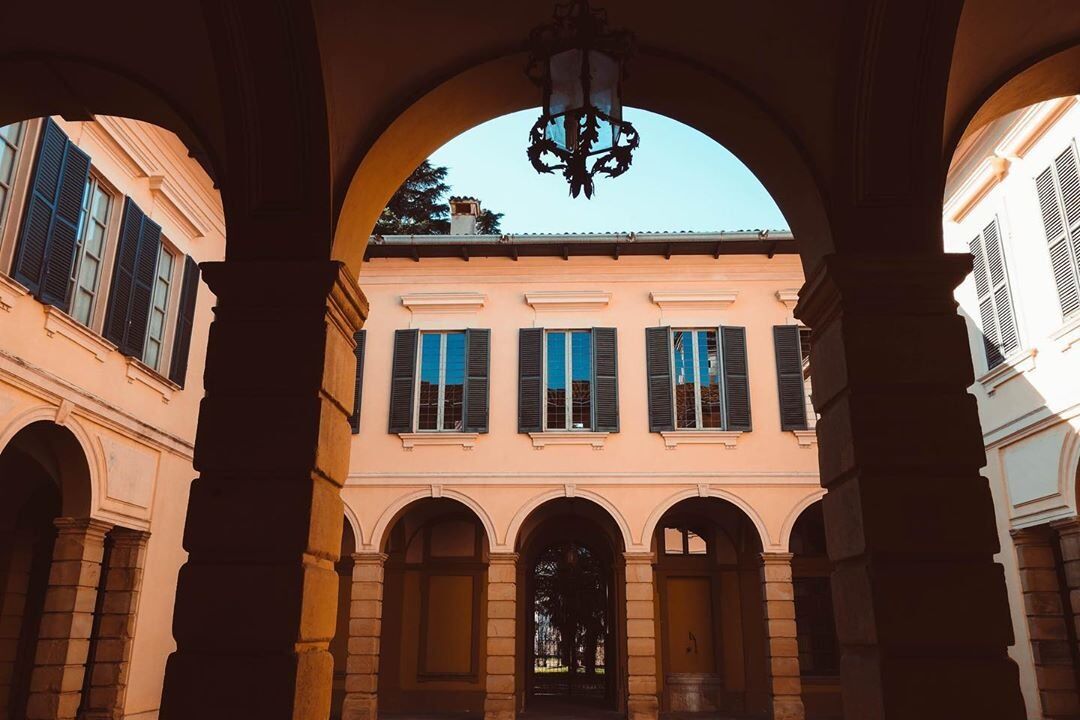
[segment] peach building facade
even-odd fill
[[[199,281],[197,263],[224,257],[224,225],[219,193],[174,134],[140,122],[103,116],[90,120],[36,119],[0,129],[0,547],[0,718],[156,718],[166,660],[175,645],[170,628],[178,571],[186,556],[182,543],[208,331],[214,297]]]
[[[956,152],[943,206],[945,247],[948,252],[972,252],[976,269],[955,294],[968,325],[976,381],[970,390],[977,398],[986,452],[986,473],[994,499],[1001,550],[999,555],[1008,583],[1015,643],[1010,651],[1019,668],[1029,718],[1074,717],[1080,710],[1075,671],[1078,664],[1077,617],[1080,610],[1077,478],[1080,449],[1080,326],[1077,263],[1080,253],[1080,187],[1077,145],[1080,134],[1080,103],[1072,95],[1015,111],[974,132]]]

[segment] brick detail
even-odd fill
[[[385,553],[364,552],[354,554],[350,607],[349,636],[347,650],[345,696],[341,716],[342,720],[376,720],[378,716],[378,703],[377,692],[381,633]]]
[[[58,530],[40,627],[27,707],[27,720],[70,720],[75,718],[80,705],[101,574],[105,537],[112,525],[95,519],[57,518],[54,522]]]
[[[656,720],[659,713],[659,703],[656,671],[657,663],[654,581],[653,563],[655,559],[653,553],[635,553],[624,553],[625,563],[626,593],[628,689],[627,720]]]
[[[100,603],[100,613],[88,667],[90,676],[81,720],[122,720],[138,605],[143,575],[149,532],[116,527],[108,536],[111,542],[105,572],[104,595]]]
[[[487,576],[487,598],[486,667],[484,715],[485,720],[514,720],[516,713],[516,681],[515,672],[517,580],[517,565],[518,555],[514,553],[491,553]]]
[[[762,558],[761,574],[769,693],[770,697],[770,717],[774,720],[804,720],[805,714],[801,693],[801,680],[799,663],[791,564],[792,553],[763,553]]]

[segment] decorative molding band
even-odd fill
[[[609,304],[612,293],[608,291],[534,291],[524,293],[525,302],[537,311],[582,311],[603,309]]]
[[[117,349],[115,345],[73,319],[68,315],[54,306],[45,306],[45,321],[44,328],[48,337],[52,338],[56,335],[61,335],[90,353],[100,362],[104,362],[107,355]]]
[[[1050,337],[1057,344],[1059,351],[1064,352],[1080,341],[1080,315],[1063,324],[1059,329],[1052,333]]]
[[[149,180],[149,187],[155,199],[165,210],[193,239],[205,237],[207,233],[207,229],[196,212],[184,199],[182,194],[168,178],[162,175],[150,175]]]
[[[676,430],[674,431],[664,431],[660,433],[664,440],[666,449],[671,450],[676,448],[681,444],[692,445],[707,444],[722,445],[727,449],[734,449],[740,436],[742,435],[742,431],[702,430]]]
[[[417,433],[398,433],[403,448],[410,451],[417,446],[459,446],[466,450],[472,450],[478,438],[478,433],[450,432],[419,432]]]
[[[454,292],[452,293],[409,293],[401,296],[401,303],[413,313],[476,313],[483,309],[486,303],[487,297],[483,292]]]
[[[944,214],[947,219],[953,222],[961,222],[967,215],[987,194],[995,186],[1003,180],[1008,173],[1010,161],[1003,157],[996,155],[990,155],[982,160],[970,175],[947,201],[944,208]]]
[[[650,293],[650,300],[664,310],[695,309],[725,309],[731,306],[737,298],[738,290],[716,290],[714,291],[655,291]]]
[[[609,432],[576,431],[547,431],[543,432],[529,432],[534,449],[541,450],[550,445],[589,445],[595,450],[603,450]]]
[[[797,288],[789,288],[776,291],[776,299],[785,306],[789,311],[793,311],[798,301],[799,296]]]
[[[994,395],[997,388],[1008,381],[1025,373],[1029,372],[1035,368],[1035,358],[1038,352],[1036,348],[1013,354],[1002,363],[976,380],[990,396]]]
[[[1032,105],[1023,112],[1020,117],[1009,129],[994,149],[996,155],[1007,157],[1023,157],[1028,151],[1053,125],[1057,120],[1077,102],[1077,98],[1073,95]]]
[[[817,444],[817,437],[815,429],[809,429],[805,430],[795,430],[791,431],[797,440],[798,444],[801,448],[810,448]]]
[[[128,383],[140,382],[160,394],[163,402],[167,404],[171,400],[173,392],[181,390],[180,386],[167,379],[135,358],[128,357],[126,375]]]
[[[28,294],[29,290],[13,279],[0,272],[0,310],[10,312],[18,298]]]

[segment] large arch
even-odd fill
[[[656,506],[644,525],[640,539],[641,545],[648,546],[659,522],[666,513],[682,501],[696,497],[708,497],[723,500],[741,510],[756,530],[760,542],[763,547],[770,547],[773,543],[767,528],[762,518],[752,506],[737,495],[721,488],[708,488],[704,493],[697,489],[684,490],[673,494]]]
[[[454,489],[444,489],[437,493],[430,487],[404,495],[388,505],[373,527],[364,544],[365,548],[380,550],[385,546],[387,532],[413,504],[427,498],[444,497],[458,502],[474,513],[484,529],[489,548],[497,547],[498,542],[494,524],[487,510],[473,498],[466,494]]]
[[[824,254],[830,242],[830,230],[817,174],[806,152],[783,121],[748,90],[726,76],[668,52],[645,48],[634,59],[633,72],[625,84],[625,104],[668,116],[697,129],[725,146],[743,161],[772,194],[805,249],[804,258]],[[524,53],[515,53],[481,63],[434,87],[394,118],[367,149],[354,172],[337,219],[333,256],[358,273],[371,229],[390,196],[413,169],[444,143],[486,120],[538,105],[538,92],[523,72],[526,60]],[[687,87],[696,88],[694,93],[684,92]]]
[[[635,545],[629,525],[614,503],[600,494],[591,491],[578,489],[571,494],[563,488],[539,494],[523,504],[513,518],[504,535],[502,543],[502,547],[509,549],[519,546],[519,536],[523,523],[535,512],[543,506],[561,498],[582,498],[599,507],[607,514],[618,529],[624,549],[629,549]]]

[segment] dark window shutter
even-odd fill
[[[124,210],[105,326],[105,337],[117,345],[122,354],[141,358],[145,342],[158,254],[161,240],[161,227],[147,217],[130,198],[125,198]]]
[[[674,430],[674,405],[671,372],[671,328],[666,326],[646,328],[646,365],[648,384],[648,415],[650,432],[657,432]]]
[[[519,332],[519,387],[518,410],[518,433],[542,432],[543,382],[543,352],[544,330],[540,328],[522,328]]]
[[[745,327],[721,327],[724,374],[724,393],[726,409],[727,424],[725,429],[735,431],[751,431],[751,416]]]
[[[464,431],[471,432],[486,433],[489,429],[489,389],[490,355],[490,329],[472,329],[466,331],[466,364],[464,424]]]
[[[1052,271],[1059,298],[1063,316],[1069,316],[1080,307],[1080,286],[1077,275],[1076,259],[1080,251],[1076,246],[1078,239],[1074,238],[1071,248],[1064,215],[1058,199],[1058,184],[1062,178],[1060,173],[1064,167],[1067,175],[1074,176],[1076,172],[1068,173],[1071,164],[1075,169],[1075,157],[1071,148],[1056,159],[1054,166],[1048,167],[1036,177],[1036,189],[1050,256]],[[1080,200],[1076,200],[1077,212],[1080,216]],[[1060,174],[1056,181],[1054,174],[1055,166]],[[1075,192],[1080,198],[1080,188]]]
[[[593,395],[593,430],[601,432],[619,432],[618,373],[617,330],[613,328],[592,328],[594,394]]]
[[[83,195],[90,168],[90,158],[72,143],[51,119],[46,119],[41,136],[30,193],[13,269],[13,275],[44,303],[68,310],[71,275],[74,261]]]
[[[1019,336],[1011,296],[1003,247],[996,218],[983,229],[982,233],[970,242],[970,248],[973,258],[973,272],[976,286],[984,348],[988,368],[993,369],[1019,348]]]
[[[357,434],[359,429],[362,395],[364,364],[366,344],[366,330],[362,329],[354,333],[355,346],[354,351],[356,363],[353,408],[350,418],[350,424],[353,434]]]
[[[414,330],[396,330],[394,338],[390,400],[389,425],[389,433],[408,433],[413,431],[413,410],[415,386],[415,378],[419,331]]]
[[[169,367],[169,379],[181,387],[185,385],[199,282],[200,273],[199,266],[192,257],[186,256],[184,264],[184,270],[179,303],[172,355]]]
[[[780,410],[781,430],[804,430],[808,428],[805,400],[805,389],[802,371],[802,357],[799,326],[790,325],[773,327]]]

